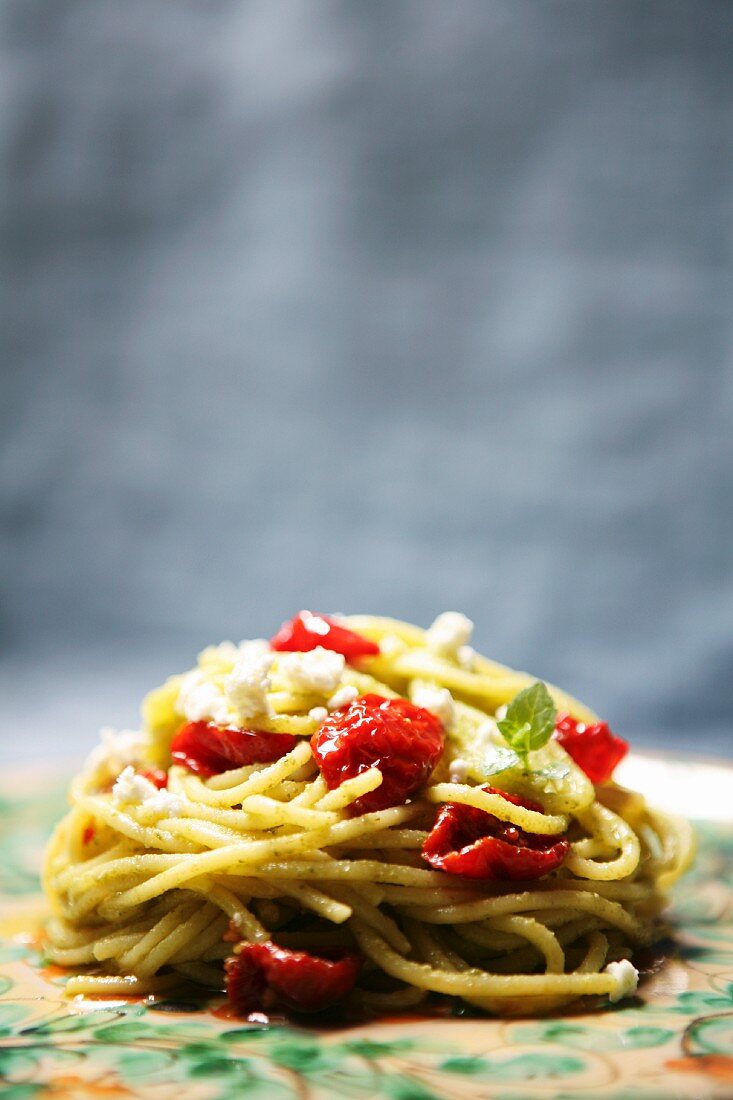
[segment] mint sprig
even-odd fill
[[[517,767],[520,763],[520,759],[516,752],[500,746],[492,746],[491,753],[483,757],[481,761],[481,778],[488,778],[495,775]]]
[[[551,697],[544,683],[538,681],[529,687],[520,691],[508,705],[505,717],[497,722],[497,726],[508,745],[515,751],[522,762],[525,771],[529,770],[529,753],[544,746],[549,740],[555,729],[557,713]]]

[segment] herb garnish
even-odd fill
[[[550,739],[555,729],[557,714],[555,705],[544,683],[539,681],[518,693],[508,705],[505,717],[497,722],[497,726],[505,741],[521,760],[525,771],[529,771],[529,753],[544,746]]]

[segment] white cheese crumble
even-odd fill
[[[451,761],[449,765],[449,781],[452,783],[465,783],[468,777],[468,763],[463,759],[459,757]]]
[[[308,611],[303,611],[300,617],[306,629],[310,633],[325,636],[329,633],[330,627],[328,622],[321,616]],[[337,616],[329,616],[329,618],[335,619]]]
[[[336,691],[334,695],[330,697],[327,704],[328,710],[335,710],[348,705],[354,701],[359,695],[359,691],[355,686],[349,685],[345,685]]]
[[[437,716],[447,729],[452,723],[454,715],[454,704],[450,691],[446,688],[425,684],[415,688],[412,693],[412,702],[416,705],[430,711]]]
[[[471,620],[461,613],[448,611],[438,616],[426,632],[426,646],[438,655],[455,658],[460,648],[468,644],[471,639],[474,625]]]
[[[112,799],[117,803],[141,803],[159,792],[155,784],[143,776],[137,774],[132,766],[128,765],[120,774],[114,784],[112,791]]]
[[[184,802],[180,797],[166,790],[159,790],[157,786],[145,777],[136,773],[132,766],[127,766],[118,777],[113,786],[112,795],[113,801],[119,804],[138,804],[147,811],[170,816],[179,814],[183,811]]]
[[[343,655],[319,646],[308,652],[289,652],[280,654],[278,661],[278,672],[294,692],[314,693],[330,696],[337,688],[345,667],[345,659]]]
[[[264,640],[255,640],[250,642],[243,642],[239,647],[237,660],[232,671],[226,678],[224,684],[227,699],[242,722],[270,712],[266,695],[270,685],[270,672],[275,656]]]
[[[496,709],[495,716],[495,721],[502,721],[506,716],[507,710],[508,708],[506,704],[502,704]]]
[[[328,711],[326,707],[313,707],[308,713],[309,718],[319,723],[323,722],[328,716]]]
[[[609,963],[604,970],[614,981],[615,987],[608,996],[612,1003],[633,995],[636,991],[639,979],[639,973],[629,960],[623,960]]]
[[[146,810],[154,814],[164,816],[180,816],[183,812],[185,803],[182,797],[164,789],[162,790],[156,790],[156,793],[145,799],[141,806]]]
[[[191,722],[209,720],[224,726],[230,719],[230,709],[223,691],[199,669],[194,669],[182,678],[177,705],[182,714]]]

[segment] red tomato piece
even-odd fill
[[[342,654],[348,661],[361,657],[378,655],[380,651],[377,644],[338,623],[328,616],[315,614],[304,609],[292,619],[282,625],[270,642],[272,649],[280,651],[310,651],[319,646]]]
[[[296,747],[299,739],[289,734],[281,734],[255,730],[224,727],[203,721],[189,722],[181,727],[173,737],[171,751],[173,761],[202,776],[206,777],[232,769],[256,763],[273,763]]]
[[[384,779],[379,787],[356,800],[352,805],[351,812],[360,814],[402,804],[426,781],[442,754],[444,741],[442,723],[433,713],[402,698],[387,699],[375,694],[367,694],[358,698],[347,707],[330,713],[313,737],[311,743],[313,754],[330,790],[337,787],[345,780],[352,778],[373,767],[379,767]]]
[[[156,767],[152,767],[138,772],[141,776],[147,779],[152,783],[160,790],[167,788],[168,780],[168,773],[164,770]]]
[[[230,1001],[237,1013],[246,1016],[257,1011],[268,1011],[280,1007],[294,1012],[313,1013],[329,1008],[345,997],[354,986],[362,964],[360,956],[342,951],[325,949],[316,954],[309,952],[291,950],[270,943],[243,943],[238,953],[226,960],[227,992]]]
[[[565,750],[594,784],[600,784],[609,780],[615,768],[628,752],[629,744],[612,733],[607,723],[601,721],[591,724],[579,722],[568,714],[561,714],[556,721],[556,737]]]
[[[457,803],[447,803],[442,806],[422,849],[423,858],[436,870],[473,879],[494,880],[526,880],[539,878],[561,866],[570,846],[566,838],[529,833],[480,809]],[[484,791],[500,795],[512,804],[539,812],[543,809],[534,802],[485,785]]]

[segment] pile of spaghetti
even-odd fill
[[[666,891],[690,862],[693,840],[687,823],[652,809],[642,797],[613,783],[611,773],[628,748],[591,711],[559,690],[476,654],[470,646],[471,622],[456,612],[443,613],[428,630],[386,618],[326,616],[301,611],[272,638],[206,648],[192,671],[173,677],[145,698],[141,731],[102,731],[102,740],[73,784],[70,811],[58,827],[47,850],[43,880],[53,913],[48,925],[48,956],[71,971],[69,994],[103,995],[164,993],[184,979],[227,991],[235,1011],[244,1016],[277,1010],[310,1013],[344,1002],[386,1012],[417,1004],[428,994],[445,994],[502,1015],[547,1011],[589,994],[617,1000],[634,992],[638,974],[629,959],[659,936]]]

